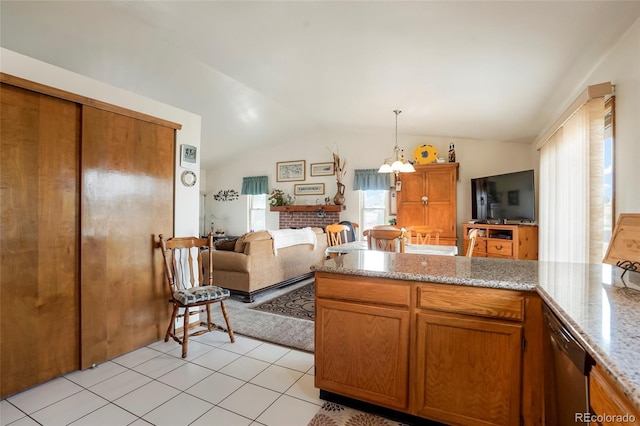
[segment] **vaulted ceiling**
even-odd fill
[[[407,134],[523,142],[531,142],[558,113],[564,101],[582,85],[589,72],[640,15],[640,1],[278,1],[0,1],[0,42],[3,47],[201,115],[202,119],[202,166],[206,168],[260,146],[278,144],[304,132],[386,131],[394,127],[393,109],[402,109],[402,132]]]

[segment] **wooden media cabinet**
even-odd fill
[[[474,257],[507,258],[512,259],[538,260],[538,225],[512,225],[490,224],[463,224],[464,232],[464,252],[466,253],[469,243],[468,233],[472,229],[479,229],[478,236],[474,245],[473,254]]]

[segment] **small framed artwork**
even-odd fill
[[[197,153],[197,148],[194,146],[185,144],[181,144],[181,152],[180,163],[181,167],[190,168],[195,167],[196,163]]]
[[[276,179],[278,182],[297,181],[305,181],[306,165],[306,160],[296,160],[298,161],[277,162]]]
[[[334,162],[327,162],[323,163],[311,163],[310,168],[310,174],[312,177],[317,176],[330,176],[335,174],[334,166]]]
[[[311,195],[323,195],[325,192],[325,187],[324,183],[314,183],[312,184],[294,184],[294,195],[298,196]]]
[[[391,187],[389,193],[389,214],[392,215],[397,215],[397,192],[395,188],[396,187]]]

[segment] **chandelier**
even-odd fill
[[[407,161],[404,157],[404,152],[398,146],[398,136],[397,123],[398,115],[402,112],[399,110],[393,110],[396,116],[395,123],[395,145],[393,149],[393,155],[389,158],[385,159],[383,163],[379,168],[378,173],[395,173],[396,178],[400,172],[404,173],[415,172],[415,169],[412,164]]]

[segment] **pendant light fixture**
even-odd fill
[[[404,158],[404,152],[398,147],[398,134],[397,125],[398,115],[403,111],[399,110],[394,110],[396,118],[395,121],[395,145],[393,151],[393,155],[389,158],[385,159],[383,164],[379,167],[378,173],[395,173],[396,178],[400,172],[404,173],[415,172],[415,168]]]

